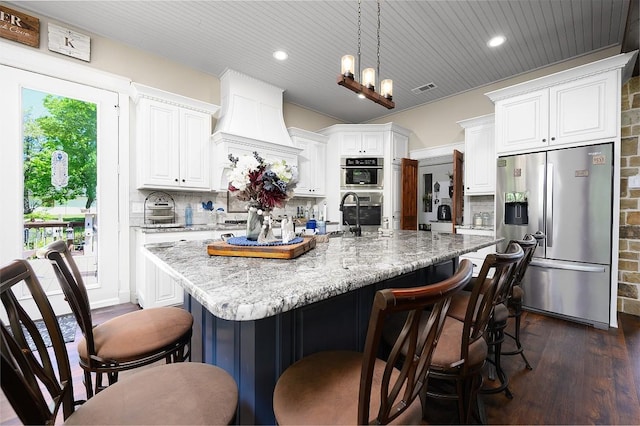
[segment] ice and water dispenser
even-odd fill
[[[525,192],[506,192],[504,197],[505,203],[504,210],[505,214],[504,221],[505,225],[528,225],[528,194]]]

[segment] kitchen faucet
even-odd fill
[[[360,215],[360,203],[359,196],[355,192],[349,191],[344,194],[341,200],[339,208],[340,211],[344,211],[344,205],[345,199],[349,196],[353,196],[356,202],[356,227],[350,227],[349,230],[354,233],[354,235],[358,237],[361,236]]]

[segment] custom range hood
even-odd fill
[[[221,112],[212,137],[214,145],[214,190],[226,191],[228,183],[225,171],[231,166],[228,159],[229,153],[236,157],[257,151],[264,158],[284,159],[293,166],[297,166],[297,156],[303,150],[295,147],[284,123],[282,107],[282,89],[228,68],[221,76]]]

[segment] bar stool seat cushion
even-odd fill
[[[464,323],[452,317],[447,317],[445,321],[443,330],[433,355],[431,366],[444,371],[453,370],[458,367],[461,355],[460,343],[462,338]],[[479,338],[469,346],[469,359],[465,360],[469,369],[475,366],[481,366],[484,362],[488,354],[488,347],[484,338]]]
[[[496,323],[502,323],[507,321],[509,314],[508,308],[503,304],[499,304],[494,307],[493,317],[493,321]]]
[[[459,321],[464,322],[467,308],[471,294],[471,291],[461,291],[456,294],[452,297],[451,304],[447,316],[454,318]],[[478,297],[480,302],[483,296],[481,293]]]
[[[237,407],[238,393],[237,386],[233,378],[225,371],[217,366],[193,362],[184,362],[144,368],[108,387],[79,407],[64,423],[70,425],[87,425],[91,424],[114,425],[136,424],[141,425],[159,424],[166,425],[216,425],[229,424],[234,419]]]
[[[310,355],[290,366],[278,380],[274,393],[273,407],[279,424],[357,424],[357,418],[359,387],[362,371],[363,353],[344,351],[328,351]],[[385,365],[384,361],[377,359],[373,375],[370,409],[370,416],[376,416],[380,403],[380,386]],[[390,424],[421,424],[422,410],[420,401],[417,397],[408,409]],[[394,370],[391,377],[397,377],[399,370]]]
[[[141,354],[152,353],[176,341],[191,329],[193,322],[192,314],[183,309],[175,307],[161,307],[134,311],[114,318],[93,328],[94,342],[97,356],[103,359],[121,362],[139,359]],[[84,337],[78,342],[78,351],[81,359],[86,360],[88,355],[86,341]]]
[[[512,289],[511,299],[513,303],[514,302],[521,303],[524,295],[524,290],[518,285],[514,285]]]

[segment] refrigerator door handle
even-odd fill
[[[547,163],[547,175],[546,208],[546,247],[553,247],[553,181],[553,167],[554,167],[552,163]]]
[[[533,258],[530,263],[530,266],[534,266],[546,268],[551,269],[557,269],[577,271],[586,272],[591,272],[602,273],[606,272],[606,267],[602,265],[586,264],[582,264],[570,262],[562,262],[539,259]]]
[[[545,177],[545,164],[539,164],[538,181],[538,230],[544,230],[544,213],[545,209],[544,204],[544,197],[545,191],[544,193]]]

